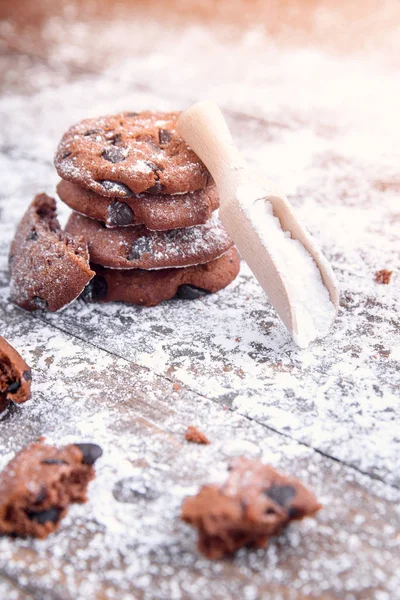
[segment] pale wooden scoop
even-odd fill
[[[255,173],[245,162],[236,148],[222,113],[216,104],[209,102],[199,102],[181,114],[177,125],[179,133],[201,159],[212,174],[218,189],[220,200],[220,218],[239,249],[242,256],[255,275],[281,319],[299,345],[305,348],[312,340],[326,335],[338,309],[339,296],[337,283],[330,265],[308,232],[299,222],[289,202],[279,189],[261,173]],[[279,218],[280,225],[272,216]],[[297,239],[300,244],[292,242]]]

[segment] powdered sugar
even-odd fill
[[[295,321],[295,327],[293,333],[294,339],[300,347],[305,348],[314,340],[325,336],[329,330],[335,315],[335,309],[329,297],[329,293],[323,282],[317,265],[303,245],[297,240],[291,239],[290,233],[283,231],[278,218],[274,216],[271,203],[263,198],[249,204],[251,191],[247,188],[238,190],[238,199],[245,195],[242,206],[248,205],[247,210],[254,226],[262,241],[270,251],[271,255],[288,292]]]

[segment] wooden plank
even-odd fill
[[[4,465],[16,449],[44,434],[49,442],[63,443],[89,439],[101,443],[104,451],[87,505],[73,507],[57,533],[43,542],[5,538],[0,539],[0,574],[27,587],[33,597],[68,600],[115,598],[192,598],[201,593],[201,598],[371,598],[380,591],[394,598],[400,582],[394,567],[399,549],[399,492],[354,471],[184,388],[175,389],[172,382],[70,336],[15,309],[0,307],[3,334],[20,349],[33,368],[33,401],[14,409],[2,419],[0,431],[1,447],[0,468]],[[261,457],[284,471],[294,473],[314,488],[325,506],[316,519],[294,525],[272,542],[266,551],[241,551],[235,559],[213,563],[200,557],[195,549],[195,532],[179,521],[179,509],[182,499],[208,480],[219,480],[230,457],[243,454]],[[213,441],[207,448],[188,444],[183,440],[187,424],[197,424]]]

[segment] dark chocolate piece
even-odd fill
[[[74,445],[79,448],[82,453],[83,457],[82,462],[88,465],[93,465],[98,458],[102,455],[102,451],[101,447],[96,444],[90,443],[78,443]]]
[[[184,284],[179,287],[176,296],[177,298],[187,300],[192,300],[197,299],[203,297],[209,293],[208,291],[188,284]]]
[[[116,146],[112,145],[107,147],[106,147],[102,153],[102,157],[106,160],[114,164],[124,161],[126,159],[127,155],[122,149]],[[114,143],[118,140],[114,139]]]
[[[125,203],[118,201],[114,201],[108,208],[108,216],[107,221],[108,225],[115,226],[126,226],[132,224],[134,221],[134,214],[132,209]]]

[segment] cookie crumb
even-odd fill
[[[375,281],[380,284],[389,284],[390,282],[393,271],[390,271],[386,269],[378,270],[375,274]]]
[[[206,436],[194,426],[189,426],[185,434],[185,437],[186,441],[194,443],[207,445],[211,443],[210,442]]]
[[[175,391],[179,391],[181,390],[181,386],[177,383],[175,382],[173,385],[173,390]]]

